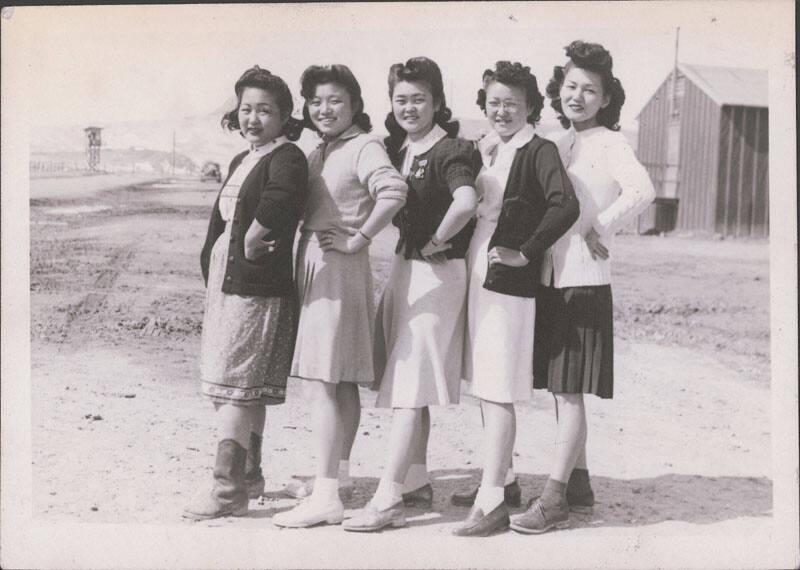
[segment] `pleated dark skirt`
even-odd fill
[[[546,389],[554,393],[581,393],[594,394],[602,398],[613,398],[613,304],[610,284],[601,286],[573,287],[564,288],[542,287],[536,298],[536,315],[534,341],[534,388]]]

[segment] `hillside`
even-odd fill
[[[120,161],[149,162],[155,165],[163,163],[162,156],[152,163],[153,156],[143,159],[141,153],[166,153],[170,165],[174,133],[176,154],[194,163],[194,167],[187,163],[186,167],[190,170],[198,168],[203,162],[210,160],[220,163],[225,171],[232,157],[246,147],[238,133],[225,130],[220,126],[220,119],[224,111],[234,104],[232,100],[226,102],[217,109],[203,115],[182,118],[172,121],[146,121],[111,123],[96,125],[103,128],[101,161]],[[59,159],[84,164],[85,136],[83,130],[88,124],[62,127],[56,126],[35,131],[31,143],[31,160],[52,160],[44,157],[56,153],[72,153],[69,159]],[[474,141],[489,130],[488,122],[482,119],[461,119],[461,136]],[[554,119],[547,119],[537,124],[537,132],[543,137],[562,128]],[[313,132],[306,130],[298,143],[304,151],[309,152],[318,144],[318,138]],[[632,145],[636,147],[636,130],[622,129]],[[376,123],[374,133],[381,136],[385,135],[384,125]]]

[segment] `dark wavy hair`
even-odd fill
[[[267,70],[256,65],[245,71],[237,81],[234,88],[237,99],[236,107],[224,114],[221,120],[222,127],[232,131],[240,129],[238,114],[243,92],[248,87],[261,89],[271,94],[278,106],[281,118],[288,118],[282,129],[282,133],[290,140],[294,141],[299,138],[303,128],[303,122],[291,116],[293,109],[293,99],[288,85],[278,76],[271,73]]]
[[[344,88],[349,94],[352,108],[354,112],[353,123],[366,132],[370,132],[372,128],[370,118],[364,111],[364,104],[359,83],[349,68],[341,63],[328,66],[321,66],[313,65],[306,68],[301,77],[301,94],[305,101],[303,108],[304,127],[319,132],[311,119],[308,109],[309,101],[314,98],[317,86],[330,83],[336,84]]]
[[[432,94],[435,106],[439,107],[434,114],[433,121],[444,129],[449,137],[456,137],[460,126],[458,121],[451,121],[452,111],[447,107],[446,102],[441,71],[437,63],[426,57],[416,57],[408,60],[405,64],[401,63],[393,64],[390,68],[388,78],[389,97],[391,101],[396,84],[403,81],[423,83]],[[386,140],[387,150],[397,152],[405,139],[406,133],[398,123],[391,110],[384,123],[390,135]]]
[[[498,82],[508,86],[522,88],[526,95],[526,102],[530,112],[527,118],[528,123],[535,124],[539,121],[541,112],[544,106],[544,98],[538,88],[537,78],[530,71],[530,67],[517,62],[503,61],[497,61],[494,70],[490,69],[485,70],[482,78],[483,86],[478,92],[476,103],[485,114],[486,110],[486,91],[491,83]]]
[[[570,43],[565,49],[569,61],[563,66],[555,66],[552,77],[546,88],[547,95],[551,100],[550,105],[556,112],[561,125],[565,128],[569,128],[570,122],[564,114],[560,98],[560,91],[566,74],[570,68],[575,67],[598,74],[601,78],[604,95],[609,95],[610,103],[605,107],[600,109],[597,114],[597,123],[611,130],[616,131],[620,129],[619,124],[620,112],[625,100],[625,93],[621,83],[613,74],[613,60],[611,54],[602,45],[577,40]]]

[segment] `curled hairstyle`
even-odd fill
[[[261,89],[271,94],[278,106],[281,119],[288,118],[283,127],[281,134],[285,135],[288,139],[293,141],[298,139],[303,129],[303,122],[290,116],[293,110],[293,99],[288,86],[280,77],[256,65],[245,71],[235,84],[235,91],[237,99],[236,107],[224,114],[221,120],[222,127],[233,131],[241,129],[238,117],[238,112],[241,105],[242,95],[245,89],[249,87]]]
[[[561,125],[565,128],[569,128],[570,122],[564,114],[560,97],[560,91],[567,73],[573,66],[594,73],[600,76],[604,95],[609,96],[609,104],[599,110],[596,116],[598,124],[614,131],[619,131],[619,123],[620,111],[625,99],[625,93],[620,81],[612,75],[613,60],[611,55],[602,45],[576,40],[564,49],[569,60],[564,66],[555,66],[552,77],[546,88],[547,95],[551,100],[550,105],[556,112]]]
[[[401,63],[393,64],[390,68],[388,78],[389,96],[391,101],[396,86],[400,81],[423,83],[433,96],[434,106],[439,106],[434,114],[433,121],[445,130],[449,137],[455,137],[459,129],[459,121],[450,121],[452,113],[446,104],[442,75],[439,66],[432,60],[426,57],[416,57],[408,60],[405,64]],[[405,139],[406,133],[398,123],[391,110],[384,123],[389,133],[387,141],[387,149],[397,152]]]
[[[490,69],[485,70],[482,77],[483,87],[478,91],[477,104],[484,113],[486,112],[487,89],[491,83],[498,82],[508,86],[517,87],[524,90],[529,111],[527,122],[534,125],[539,121],[541,112],[544,106],[544,98],[538,88],[537,78],[530,72],[530,66],[523,66],[520,62],[498,61],[495,65],[494,70]]]
[[[301,77],[301,94],[305,101],[303,108],[304,126],[319,133],[319,131],[311,119],[308,109],[309,101],[314,98],[316,89],[319,85],[332,83],[343,87],[349,95],[353,112],[353,124],[358,126],[366,132],[370,132],[372,128],[370,118],[364,111],[364,104],[359,83],[349,68],[341,63],[328,66],[321,66],[313,65],[306,68]]]

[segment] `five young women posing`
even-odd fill
[[[276,526],[302,527],[343,522],[342,496],[352,489],[348,460],[360,417],[359,384],[378,390],[376,406],[394,408],[387,462],[376,493],[364,509],[343,523],[347,531],[372,531],[405,524],[404,506],[431,507],[433,499],[426,458],[431,423],[429,406],[459,403],[459,381],[464,377],[480,402],[484,426],[482,483],[475,492],[452,497],[455,504],[473,504],[466,520],[453,531],[458,536],[485,536],[508,528],[533,534],[568,525],[570,509],[590,509],[594,500],[586,465],[586,420],[582,394],[613,396],[613,341],[609,254],[612,235],[639,214],[654,197],[653,186],[622,135],[616,131],[625,92],[612,72],[611,54],[598,45],[574,41],[567,49],[568,64],[557,67],[546,91],[567,133],[555,145],[534,133],[544,100],[528,67],[503,61],[484,73],[477,100],[493,129],[477,146],[457,138],[458,126],[446,105],[441,72],[435,62],[421,56],[389,68],[389,136],[383,143],[371,134],[358,82],[346,66],[308,67],[301,79],[305,125],[319,132],[323,143],[305,159],[287,140],[296,134],[288,91],[275,88],[276,78],[256,83],[244,78],[269,72],[249,70],[236,85],[238,105],[229,122],[254,146],[235,158],[213,214],[202,262],[208,285],[203,342],[203,393],[214,401],[220,418],[220,440],[214,488],[195,499],[186,514],[195,518],[245,514],[248,498],[264,491],[259,459],[264,403],[282,403],[287,375],[302,378],[314,422],[317,464],[315,481],[288,487],[293,496],[309,496],[295,508],[274,516]],[[534,387],[553,392],[558,422],[555,459],[542,495],[522,514],[510,519],[507,506],[519,506],[519,491],[510,465],[517,425],[513,402],[528,400]],[[375,315],[368,252],[369,242],[391,219],[400,231],[388,282]],[[291,278],[291,240],[298,220],[302,220],[293,288]]]

